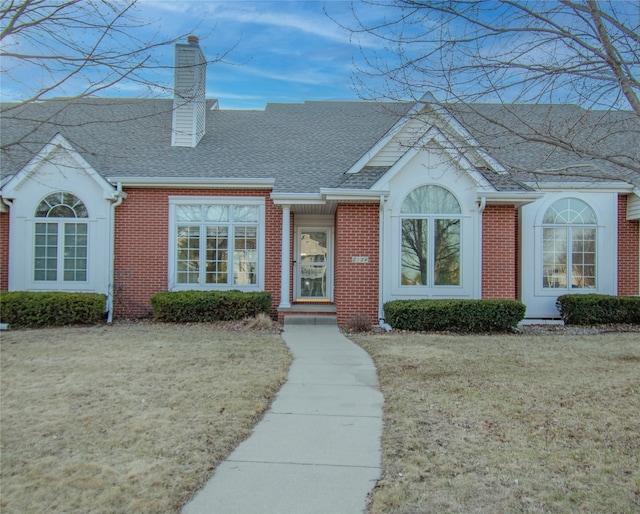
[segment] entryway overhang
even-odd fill
[[[527,191],[528,192],[498,191],[492,191],[490,192],[478,192],[478,202],[481,207],[485,205],[512,205],[519,207],[534,202],[543,197],[543,193]]]
[[[291,268],[292,264],[291,247],[292,214],[310,216],[334,216],[338,206],[342,202],[355,203],[383,204],[390,192],[382,190],[322,188],[318,193],[271,193],[271,200],[282,209],[282,235],[281,240],[282,244],[281,261],[281,290],[279,312],[287,312],[291,310]]]
[[[335,214],[337,207],[340,202],[347,202],[352,203],[356,202],[377,203],[385,199],[389,196],[389,190],[346,189],[328,188],[321,188],[319,193],[272,193],[271,198],[275,205],[282,207],[287,206],[292,213],[310,215],[331,215]]]

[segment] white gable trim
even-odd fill
[[[431,107],[437,115],[447,123],[455,133],[469,145],[490,168],[499,174],[508,174],[507,169],[498,161],[487,153],[469,131],[448,112],[445,107],[437,103],[436,99],[431,94],[427,93],[418,101],[414,105],[378,142],[353,164],[346,173],[351,174],[358,173],[370,161],[411,121],[412,117],[418,115],[427,105]],[[415,144],[419,147],[422,142],[422,138]]]
[[[370,161],[392,140],[394,136],[398,134],[406,125],[410,121],[410,117],[407,115],[399,121],[370,149],[347,170],[346,174],[354,174],[359,172]]]
[[[500,174],[506,174],[507,170],[495,159],[482,149],[479,143],[464,126],[457,121],[443,106],[436,104],[431,104],[432,108],[449,124],[454,131],[472,147],[473,147],[483,160],[495,171]]]
[[[426,151],[423,147],[428,143],[433,141],[441,147],[452,159],[458,163],[463,171],[467,173],[481,191],[492,192],[497,191],[491,184],[471,163],[464,155],[439,129],[432,127],[422,137],[416,146],[408,149],[405,153],[370,189],[384,189],[384,185],[388,183],[415,155],[422,151]]]
[[[431,93],[426,93],[420,100],[416,101],[412,107],[406,112],[399,121],[395,123],[391,129],[369,150],[345,173],[349,174],[358,173],[385,145],[409,123],[413,116],[418,115],[425,106],[436,100]]]
[[[67,153],[69,157],[77,163],[78,168],[83,170],[98,186],[102,190],[105,199],[116,200],[118,196],[117,190],[94,169],[72,146],[62,135],[58,133],[17,173],[10,179],[0,192],[0,196],[9,200],[15,199],[22,184],[44,163],[50,161],[56,151],[63,151]]]

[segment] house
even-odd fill
[[[337,315],[340,325],[359,313],[383,322],[382,305],[389,300],[419,298],[518,298],[526,304],[528,319],[557,318],[556,297],[568,293],[639,294],[640,195],[625,177],[624,162],[617,158],[627,149],[637,167],[638,124],[631,113],[587,111],[575,106],[479,105],[472,110],[439,103],[427,96],[415,104],[338,101],[267,105],[264,111],[226,111],[204,96],[204,58],[195,37],[187,43],[176,45],[176,93],[174,99],[105,99],[48,100],[4,111],[1,130],[3,150],[0,179],[0,290],[87,291],[107,294],[109,317],[148,316],[152,294],[169,290],[234,290],[271,292],[273,317],[302,312]],[[559,147],[518,137],[504,127],[564,127],[583,123],[587,131],[607,130],[599,140],[616,157],[602,162]],[[536,166],[561,170],[555,174],[532,173]],[[580,177],[566,170],[581,170]]]

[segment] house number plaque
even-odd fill
[[[369,261],[369,257],[365,256],[353,256],[352,259],[352,263],[368,263]]]

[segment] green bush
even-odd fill
[[[0,296],[0,322],[9,324],[12,328],[19,327],[36,328],[40,327],[82,324],[96,324],[104,319],[106,304],[106,295],[91,293],[35,292],[3,292]]]
[[[385,319],[393,328],[418,331],[490,332],[513,330],[523,318],[525,313],[525,306],[520,302],[512,300],[424,300],[400,300],[388,302],[384,305]]]
[[[615,296],[596,294],[569,294],[558,297],[556,304],[565,324],[584,325],[590,325],[614,323],[640,323],[640,297]]]
[[[156,320],[166,322],[205,322],[235,320],[253,317],[260,313],[269,313],[271,305],[271,294],[267,292],[248,293],[237,291],[179,291],[158,293],[151,298],[154,316]]]

